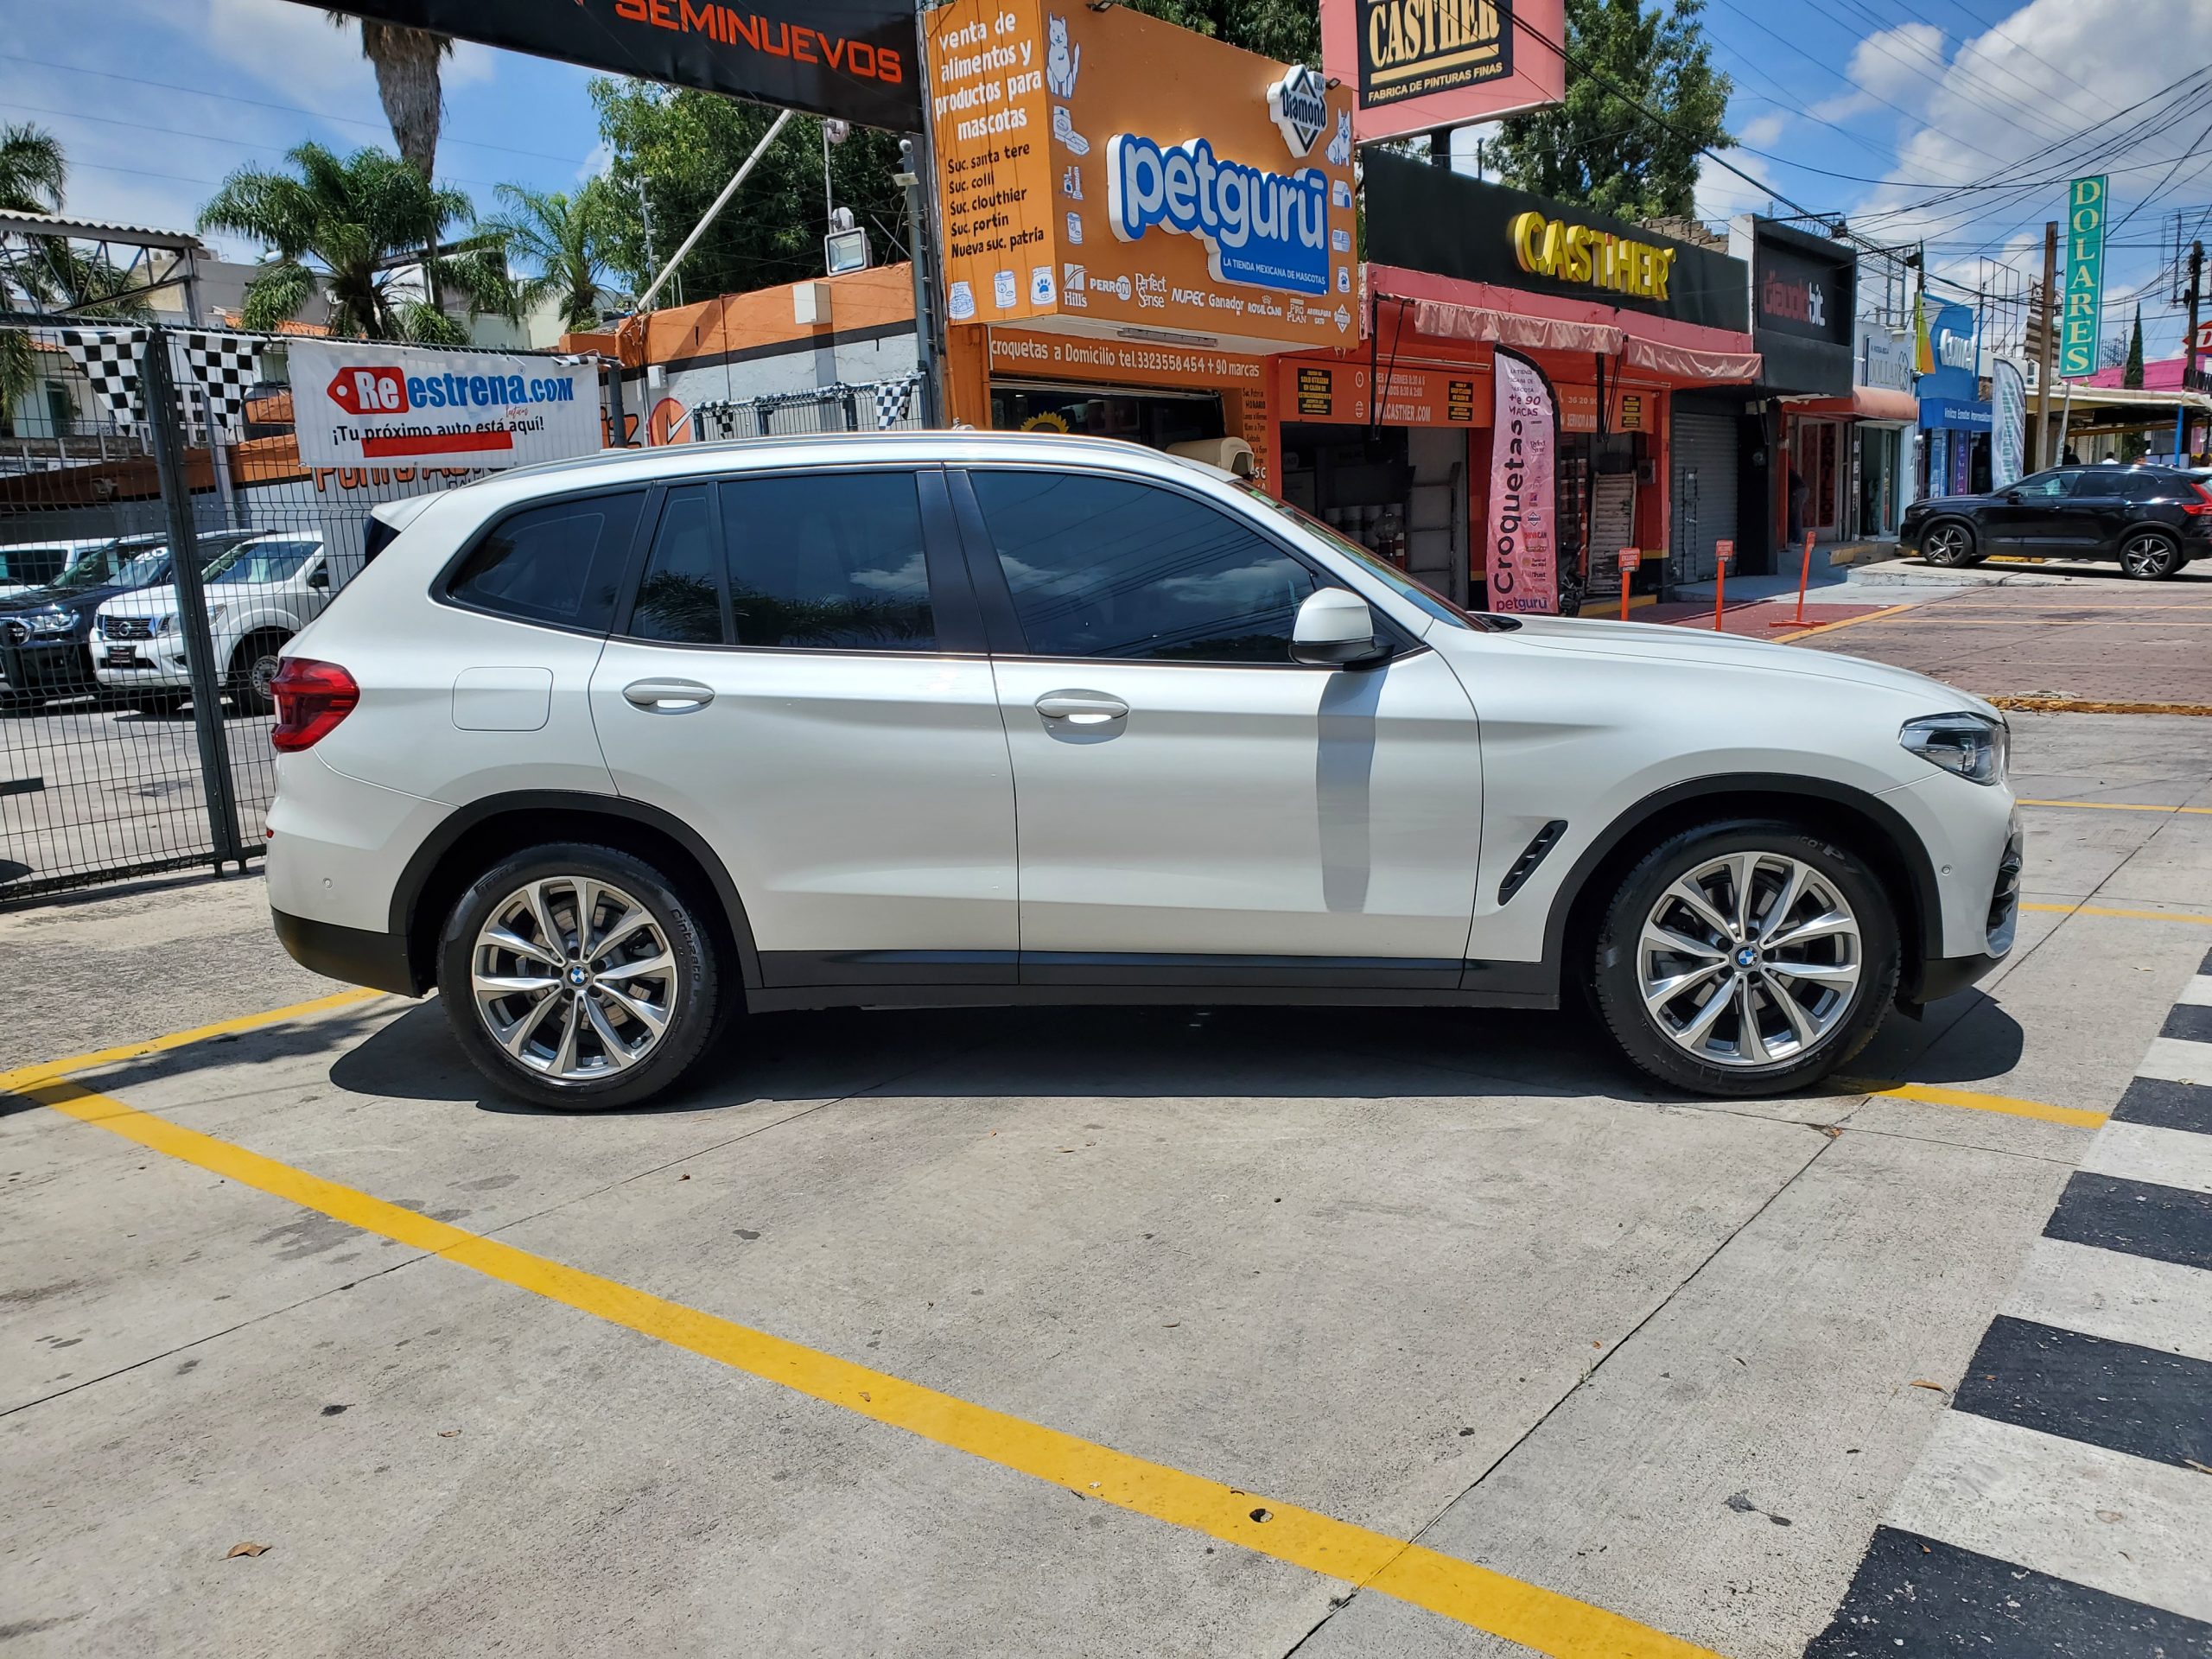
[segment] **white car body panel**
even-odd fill
[[[265,540],[276,543],[316,543],[318,548],[283,579],[264,582],[207,581],[204,585],[217,679],[227,673],[241,645],[257,633],[271,632],[294,637],[327,607],[333,594],[356,567],[328,553],[317,536],[273,532]],[[180,600],[174,584],[134,590],[103,603],[96,613],[91,643],[95,673],[101,686],[122,691],[181,690],[189,688],[190,677],[181,632],[138,634],[125,642],[112,638],[111,622],[125,618],[150,626],[178,612]],[[111,651],[127,645],[135,659],[125,665],[110,662]]]

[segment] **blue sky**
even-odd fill
[[[1698,198],[1705,217],[1767,207],[1767,186],[1812,209],[1840,213],[1883,242],[1928,240],[1932,270],[1973,287],[1991,282],[1984,261],[2039,270],[2041,223],[2063,213],[2063,182],[2032,183],[2070,170],[2064,158],[2025,164],[2026,189],[1974,193],[1941,207],[1916,208],[1936,187],[1970,183],[2085,130],[2212,61],[2212,0],[1840,0],[1818,7],[1751,0],[1707,0],[1705,20],[1719,63],[1737,82],[1729,124],[1748,147],[1731,157],[1762,182],[1756,187],[1708,164]],[[352,37],[292,0],[115,0],[97,9],[79,0],[15,1],[0,45],[0,118],[40,122],[63,137],[73,167],[70,206],[80,213],[174,226],[188,224],[226,173],[242,164],[277,165],[283,149],[308,137],[340,149],[389,140],[370,73]],[[439,171],[486,207],[499,181],[569,188],[600,162],[585,71],[465,44],[448,70],[448,116]],[[2117,145],[2094,167],[2111,175],[2116,229],[2107,270],[2107,329],[2125,329],[2141,286],[2152,357],[2178,349],[2179,322],[2160,276],[2177,208],[2202,235],[2212,236],[2212,86],[2200,82],[2174,118]],[[1460,135],[1470,163],[1474,135]]]

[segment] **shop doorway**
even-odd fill
[[[1470,602],[1469,434],[1465,427],[1364,427],[1293,423],[1281,429],[1281,496],[1459,604]]]
[[[1737,540],[1738,423],[1735,413],[1694,406],[1686,395],[1675,398],[1670,435],[1672,529],[1667,572],[1671,583],[1694,583],[1713,580],[1717,568],[1716,543]]]
[[[1802,419],[1796,421],[1792,461],[1798,479],[1789,486],[1793,502],[1801,497],[1802,505],[1786,519],[1788,543],[1795,547],[1808,531],[1818,540],[1834,540],[1844,524],[1846,456],[1841,423],[1828,420]]]

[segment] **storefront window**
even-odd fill
[[[1237,486],[1253,499],[1321,539],[1334,550],[1355,560],[1401,595],[1437,620],[1465,629],[1471,626],[1469,614],[1332,526],[1245,482]]]
[[[991,389],[993,429],[1118,438],[1161,450],[1176,444],[1221,439],[1226,435],[1221,398],[1217,394],[1189,395],[1136,393],[1075,387],[1048,388],[998,385]]]

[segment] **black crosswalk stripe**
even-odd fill
[[[2212,953],[2208,953],[2132,1082],[2069,1181],[2009,1302],[1992,1321],[1916,1466],[1895,1497],[1833,1621],[1806,1649],[1809,1659],[1970,1654],[2008,1659],[2212,1659]]]

